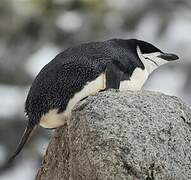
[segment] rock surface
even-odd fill
[[[36,177],[36,180],[162,180],[183,180],[191,179],[191,109],[187,106],[179,99],[175,97],[165,95],[160,93],[144,91],[138,92],[122,92],[111,90],[113,91],[102,92],[94,96],[89,97],[77,105],[73,112],[72,118],[69,124],[56,130],[54,137],[52,139],[48,148],[41,167]]]

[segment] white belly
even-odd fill
[[[65,124],[70,116],[72,110],[77,103],[78,102],[82,99],[90,95],[91,95],[95,94],[101,90],[105,89],[105,74],[103,73],[93,81],[89,83],[87,83],[81,91],[75,94],[73,98],[71,99],[70,100],[67,106],[65,111],[62,113],[57,114],[58,110],[59,109],[54,109],[49,111],[49,112],[42,116],[40,121],[40,125],[45,128],[55,128]]]
[[[128,90],[135,91],[141,90],[141,89],[148,77],[148,72],[145,70],[140,69],[142,68],[136,68],[133,73],[130,79],[131,80],[125,80],[120,82],[120,86],[119,89],[120,91],[124,91]]]

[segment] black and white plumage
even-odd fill
[[[28,124],[20,143],[15,153],[11,158],[12,161],[20,151],[30,136],[33,130],[39,125],[46,128],[55,128],[65,124],[70,117],[71,112],[76,103],[88,96],[96,93],[102,90],[113,88],[121,90],[140,90],[151,72],[160,66],[172,60],[179,59],[176,55],[163,53],[162,51],[151,44],[146,42],[134,39],[125,40],[119,39],[113,39],[102,42],[92,42],[84,44],[71,48],[69,48],[59,54],[49,63],[42,69],[32,84],[26,100],[25,109],[28,120]]]

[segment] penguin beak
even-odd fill
[[[172,61],[177,60],[180,58],[178,56],[174,54],[165,53],[163,54],[162,54],[158,56],[157,57],[161,58],[167,61]]]

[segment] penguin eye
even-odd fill
[[[147,57],[144,58],[152,62],[157,66],[159,66],[155,61]]]

